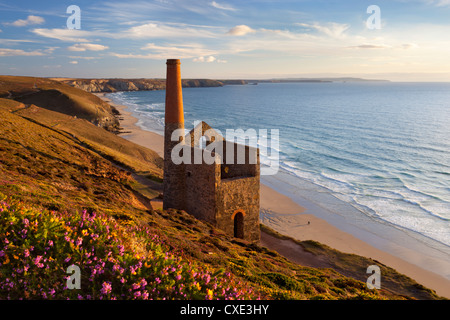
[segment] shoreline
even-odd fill
[[[275,188],[270,186],[261,179],[261,222],[278,232],[299,240],[314,240],[329,246],[340,251],[372,258],[410,277],[423,285],[436,291],[439,295],[450,299],[450,281],[444,277],[415,265],[389,253],[376,248],[364,241],[318,217],[314,210],[306,205],[302,206],[294,199],[284,194]],[[155,151],[163,157],[163,136],[153,132],[141,129],[137,124],[138,120],[128,111],[126,106],[116,104],[106,97],[104,93],[94,93],[99,97],[107,102],[119,111],[123,120],[120,120],[120,125],[126,133],[119,136]],[[279,247],[281,240],[271,237],[261,236],[261,245],[277,251],[282,255],[295,261],[291,250]],[[413,251],[406,253],[414,256]]]

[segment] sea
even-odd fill
[[[289,196],[317,216],[378,248],[450,279],[450,83],[350,82],[336,82],[308,83],[264,83],[204,88],[183,88],[185,127],[191,130],[197,121],[204,121],[224,134],[229,129],[255,130],[260,138],[256,143],[261,149],[261,166],[277,164],[277,174],[261,175],[261,182]],[[138,120],[137,125],[147,130],[163,134],[165,91],[112,92],[106,96],[114,102],[126,106]]]

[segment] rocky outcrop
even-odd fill
[[[132,91],[157,90],[161,90],[165,89],[165,79],[65,79],[60,81],[77,88],[81,89],[85,91],[94,93],[103,92]],[[222,81],[207,79],[182,79],[182,87],[219,87],[226,84]]]
[[[152,90],[159,90],[165,88],[165,81],[156,79],[70,79],[68,80],[63,80],[62,82],[85,91],[94,93],[99,92],[106,92],[129,91]]]
[[[166,83],[165,79],[64,79],[59,81],[63,82],[76,88],[89,92],[106,92],[129,91],[160,90],[164,90],[166,87]],[[222,80],[200,79],[182,79],[182,86],[185,88],[210,87],[221,87],[228,84],[247,84],[246,80]]]

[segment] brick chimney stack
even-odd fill
[[[166,83],[165,112],[164,158],[164,192],[163,209],[171,208],[178,209],[184,209],[185,187],[185,169],[183,164],[174,164],[171,158],[171,153],[174,146],[181,142],[179,141],[171,141],[172,134],[175,130],[180,129],[184,130],[184,117],[181,78],[180,65],[180,59],[168,59],[166,63],[167,64]],[[182,142],[184,143],[184,138]]]
[[[179,59],[168,59],[166,63],[167,65],[166,83],[165,112],[165,123],[182,123],[184,129],[183,99],[182,94],[181,75],[180,70],[180,64],[181,64]]]

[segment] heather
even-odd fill
[[[0,254],[0,286],[2,299],[189,299],[254,299],[260,297],[232,275],[222,269],[215,270],[172,254],[159,236],[151,233],[148,227],[132,224],[120,225],[113,219],[103,214],[91,213],[84,211],[77,215],[37,209],[3,197],[0,206],[1,221],[0,228],[1,249]],[[78,265],[81,270],[81,289],[68,289],[66,269],[71,265]]]

